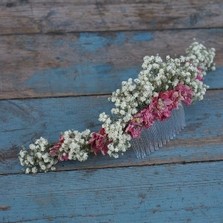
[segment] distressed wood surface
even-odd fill
[[[223,186],[223,161],[212,163],[198,163],[183,165],[166,165],[147,167],[139,167],[107,169],[92,171],[67,171],[58,173],[40,174],[32,176],[24,175],[19,175],[1,176],[0,187],[1,201],[0,199],[1,223],[28,222],[52,222],[59,223],[63,222],[94,223],[110,222],[121,223],[126,222],[131,223],[142,222],[151,223],[155,222],[178,223],[199,223],[222,222],[223,216],[222,188]]]
[[[179,55],[184,54],[185,50],[195,38],[201,41],[205,41],[206,46],[217,48],[216,62],[218,69],[207,76],[207,80],[211,87],[219,88],[223,87],[222,75],[223,75],[223,29],[208,29],[206,30],[159,31],[149,32],[124,32],[84,33],[61,35],[37,35],[29,36],[25,35],[15,36],[0,37],[0,99],[39,97],[70,96],[97,94],[105,94],[110,93],[119,87],[122,80],[126,80],[130,77],[136,77],[141,68],[142,58],[146,55],[156,55],[158,52],[163,57],[169,54],[173,57]]]
[[[38,223],[52,222],[103,223],[156,223],[164,222],[171,223],[222,223],[223,213],[223,91],[223,0],[188,0],[176,1],[116,0],[112,1],[104,0],[1,0],[0,5],[0,174],[0,223],[7,223],[33,222]],[[217,51],[216,61],[218,69],[207,76],[206,82],[211,87],[204,100],[186,108],[187,127],[170,143],[144,160],[137,160],[133,151],[129,151],[119,159],[100,156],[91,158],[85,163],[73,162],[60,163],[56,172],[28,176],[23,174],[17,158],[20,145],[26,145],[42,135],[52,141],[57,140],[60,132],[72,128],[80,130],[87,128],[98,130],[100,124],[97,120],[99,112],[109,111],[112,105],[107,100],[107,94],[119,87],[121,81],[138,74],[143,56],[155,54],[177,56],[184,53],[185,48],[192,42],[193,38],[204,42],[209,47],[215,47]]]
[[[0,124],[1,128],[0,133],[0,152],[1,156],[0,169],[0,174],[21,173],[22,169],[17,158],[19,146],[28,144],[33,140],[41,136],[48,138],[51,142],[58,139],[60,132],[73,128],[81,131],[87,128],[98,131],[100,124],[97,120],[99,112],[105,111],[106,112],[110,110],[111,106],[106,97],[70,97],[68,98],[20,100],[7,100],[0,101]],[[134,153],[131,151],[121,158],[116,160],[111,158],[99,157],[93,157],[88,161],[83,163],[75,162],[66,163],[59,166],[59,170],[66,170],[92,168],[139,165],[186,162],[199,161],[223,160],[223,152],[222,148],[223,138],[223,102],[223,90],[212,90],[207,93],[204,101],[198,102],[190,107],[186,107],[186,113],[187,127],[178,135],[177,139],[170,142],[167,146],[151,155],[148,159],[142,160],[136,160]],[[210,109],[209,104],[213,107]]]
[[[59,0],[55,1],[47,0],[3,0],[0,4],[0,34],[42,33],[57,32],[97,31],[132,30],[178,29],[185,28],[200,28],[223,27],[223,2],[219,0],[210,1],[206,0],[201,1],[197,0],[184,0],[180,1],[176,0],[168,1],[170,0],[149,1],[117,0],[113,1],[103,0],[93,0],[87,1],[77,0],[73,1],[67,0]]]

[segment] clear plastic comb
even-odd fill
[[[154,151],[157,150],[167,143],[167,142],[176,137],[176,136],[185,126],[185,116],[184,109],[182,104],[179,104],[178,108],[173,110],[170,118],[167,119],[163,121],[156,121],[150,128],[146,129],[143,130],[140,137],[138,138],[132,139],[132,147],[134,150],[136,154],[137,158],[141,159],[144,158]]]

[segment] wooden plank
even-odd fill
[[[193,40],[195,38],[205,42],[206,45],[217,49],[216,61],[218,69],[207,77],[207,82],[213,88],[223,88],[222,76],[223,72],[223,29],[211,29],[209,30],[185,30],[181,31],[131,32],[80,33],[78,34],[56,35],[28,35],[0,37],[0,99],[39,97],[69,96],[98,94],[105,94],[110,93],[120,86],[121,81],[132,77],[136,77],[141,67],[143,56],[157,54],[158,52],[162,56],[169,54],[173,56],[183,54],[185,50]]]
[[[1,223],[32,222],[76,222],[80,223],[105,222],[127,222],[131,223],[140,222],[154,222],[183,223],[187,222],[206,223],[210,222],[221,223],[223,218],[223,195],[222,191],[223,183],[223,162],[189,164],[185,165],[166,165],[147,167],[140,167],[107,169],[92,171],[68,171],[60,173],[39,174],[34,176],[21,175],[1,176],[0,187],[1,200],[0,202],[2,207],[0,218]]]
[[[19,1],[15,0],[3,0],[0,4],[0,34],[42,33],[57,32],[98,31],[131,30],[145,30],[195,28],[223,27],[223,4],[221,0],[212,0],[214,1],[205,0],[201,1],[197,0],[185,0],[179,1],[175,0],[171,1],[167,0],[152,1],[140,0],[142,1],[117,0],[113,1],[103,0],[91,0],[86,1],[78,0],[74,1],[66,0],[59,0],[55,1],[47,0],[23,0]]]
[[[223,161],[222,145],[222,141],[220,137],[213,137],[197,139],[196,140],[190,139],[179,139],[180,135],[177,138],[170,142],[164,147],[142,160],[137,158],[133,150],[130,150],[118,159],[114,159],[109,157],[100,156],[94,157],[90,157],[87,161],[82,163],[73,161],[62,163],[57,164],[57,172],[75,170],[87,170],[92,171],[96,169],[115,168],[120,167],[139,166],[148,166],[168,164],[181,164],[203,162]],[[24,174],[24,171],[19,162],[16,155],[18,151],[15,148],[9,151],[4,151],[0,152],[1,154],[0,171],[0,175]]]
[[[25,100],[7,100],[0,101],[0,151],[1,155],[0,164],[0,174],[21,173],[22,169],[17,158],[17,154],[19,150],[19,146],[28,144],[33,140],[41,136],[48,138],[51,142],[57,140],[61,131],[74,128],[81,131],[87,128],[98,131],[100,124],[97,119],[99,113],[103,111],[109,111],[111,105],[106,101],[106,97],[76,97],[74,98],[39,99]],[[223,152],[222,148],[223,144],[223,113],[223,90],[208,91],[205,100],[186,108],[186,113],[187,127],[179,134],[177,138],[168,144],[168,146],[154,153],[148,158],[144,160],[137,160],[132,150],[119,159],[114,159],[107,157],[91,157],[88,161],[83,163],[75,162],[69,162],[59,166],[57,170],[62,170],[85,169],[111,167],[118,166],[149,165],[165,163],[174,163],[189,162],[206,161],[223,160]]]

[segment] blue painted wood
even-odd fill
[[[222,37],[223,33],[222,29],[211,29],[209,30],[157,31],[149,32],[145,31],[123,32],[83,33],[77,33],[66,35],[25,35],[0,37],[0,43],[2,46],[0,54],[1,59],[0,66],[1,79],[0,99],[15,98],[19,98],[65,96],[100,94],[110,93],[119,87],[121,82],[131,77],[135,78],[141,69],[142,59],[145,55],[155,55],[158,53],[163,57],[169,54],[174,57],[177,55],[184,54],[185,50],[193,40],[194,37],[201,41],[205,41],[205,45],[217,48],[216,60],[218,68],[207,77],[207,82],[213,88],[223,88],[223,83],[222,79],[223,71],[223,50]]]
[[[69,129],[77,129],[81,131],[87,128],[94,130],[99,130],[100,124],[97,120],[98,114],[103,111],[109,111],[111,104],[107,101],[107,97],[76,97],[74,98],[65,98],[22,100],[18,100],[0,101],[0,123],[1,127],[0,142],[1,159],[0,168],[0,174],[15,173],[21,172],[21,168],[17,159],[17,154],[20,146],[29,144],[36,138],[42,136],[47,138],[51,141],[57,140],[60,132]],[[186,116],[187,126],[169,146],[154,154],[149,158],[145,160],[136,160],[132,151],[119,160],[101,157],[93,158],[84,163],[79,163],[73,162],[66,164],[60,166],[59,170],[88,168],[103,167],[108,166],[154,164],[174,162],[184,162],[211,160],[223,160],[223,152],[222,148],[223,142],[223,102],[223,90],[208,91],[204,101],[198,102],[190,107],[186,107]]]
[[[151,223],[149,222],[183,223],[187,222],[196,223],[208,223],[210,222],[221,223],[223,218],[223,189],[223,161],[212,163],[201,163],[182,165],[165,165],[146,167],[139,167],[107,169],[91,171],[68,171],[56,173],[40,174],[32,176],[24,175],[19,175],[1,176],[0,185],[0,192],[1,196],[0,207],[5,207],[5,211],[0,209],[0,222],[4,223],[9,222],[54,222],[59,223],[63,222],[94,223],[102,222],[121,223],[126,222],[131,223],[142,222]]]
[[[0,14],[3,14],[0,24],[0,34],[43,33],[57,33],[85,31],[130,30],[142,30],[195,28],[222,27],[222,2],[218,0],[213,1],[205,0],[201,2],[197,0],[193,0],[193,4],[188,0],[181,0],[180,4],[177,0],[170,1],[166,0],[151,2],[144,0],[137,1],[133,0],[118,0],[112,1],[102,0],[98,1],[92,0],[75,0],[75,2],[67,0],[58,0],[53,2],[49,0],[39,1],[29,1],[25,0],[17,1],[5,0],[0,2]]]
[[[147,166],[163,164],[176,164],[196,162],[204,162],[223,161],[223,151],[222,141],[218,138],[208,139],[202,138],[199,140],[194,140],[186,139],[182,141],[178,139],[179,135],[175,140],[170,142],[165,146],[161,149],[153,153],[148,157],[144,159],[136,159],[136,156],[133,150],[129,150],[122,156],[118,159],[111,158],[107,156],[98,155],[97,157],[92,156],[85,162],[78,162],[72,161],[59,163],[57,166],[57,171],[78,170],[94,169],[123,167],[134,166],[142,166],[147,165]],[[2,152],[2,159],[0,163],[0,175],[17,174],[23,174],[24,171],[17,158],[16,154],[17,150],[15,151],[8,151]]]
[[[207,76],[205,78],[205,83],[209,85],[210,89],[219,89],[223,88],[223,67],[216,67],[218,68],[214,71],[209,72]]]
[[[152,154],[151,158],[144,160],[136,160],[133,151],[129,152],[118,160],[101,157],[95,157],[84,163],[71,162],[59,165],[59,172],[29,176],[22,174],[17,158],[18,145],[27,144],[41,135],[55,141],[59,132],[73,127],[81,130],[87,127],[94,129],[98,128],[97,116],[100,112],[109,110],[110,105],[106,101],[106,97],[78,97],[29,100],[0,100],[0,222],[42,222],[73,222],[84,223],[101,222],[139,223],[146,222],[207,223],[211,222],[222,223],[223,215],[222,189],[223,151],[223,119],[223,90],[209,91],[206,100],[186,109],[188,127],[173,141],[166,147]],[[118,87],[121,81],[131,77],[135,77],[140,69],[141,60],[144,55],[160,53],[161,57],[167,54],[176,55],[182,54],[194,37],[217,49],[216,61],[219,68],[207,77],[206,82],[214,89],[223,89],[223,48],[222,39],[223,29],[214,29],[201,30],[143,31],[128,32],[76,33],[64,35],[22,35],[0,36],[0,99],[88,95],[109,93]],[[89,5],[89,1],[76,1],[78,6],[72,7],[60,0],[53,4],[42,4],[42,1],[21,1],[13,2],[6,0],[0,7],[1,20],[0,25],[0,33],[45,32],[61,30],[67,32],[75,30],[120,30],[153,28],[220,27],[221,3],[217,1],[205,4],[195,0],[192,4],[186,0],[187,9],[196,8],[188,13],[178,9],[182,7],[181,3],[164,4],[163,2],[146,4],[144,0],[134,4],[124,1],[124,8],[117,3],[111,4],[103,0]],[[80,19],[88,22],[84,29],[79,23],[79,8],[88,15]],[[145,7],[163,15],[157,24],[157,13],[145,13]],[[125,15],[127,19],[122,20],[110,11],[120,12],[121,16]],[[94,20],[88,20],[91,16],[86,8],[98,12],[93,14]],[[178,15],[173,18],[172,10]],[[95,18],[99,19],[100,23],[95,23]],[[148,19],[148,24],[142,22]],[[187,165],[178,164],[183,162]],[[140,10],[141,14],[136,13]]]
[[[43,136],[52,140],[57,140],[59,133],[65,130],[74,128],[81,131],[88,127],[95,131],[99,128],[100,124],[97,120],[99,113],[104,111],[108,113],[113,105],[107,101],[107,96],[99,97],[93,97],[75,97],[47,99],[19,100],[6,100],[0,101],[0,118],[2,129],[1,127],[0,149],[7,149],[14,145],[25,144],[25,145],[35,138]],[[188,135],[183,137],[191,138],[189,137],[198,138],[201,136],[199,132],[203,132],[203,136],[214,136],[222,130],[221,120],[222,122],[223,98],[222,90],[217,91],[209,91],[206,96],[205,100],[197,103],[190,107],[186,107],[187,127]],[[195,134],[194,135],[194,130],[202,130]],[[211,102],[212,108],[207,107]],[[214,127],[213,131],[209,131],[212,126]]]

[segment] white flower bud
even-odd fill
[[[36,148],[37,147],[33,144],[30,144],[29,146],[30,150],[35,150]]]

